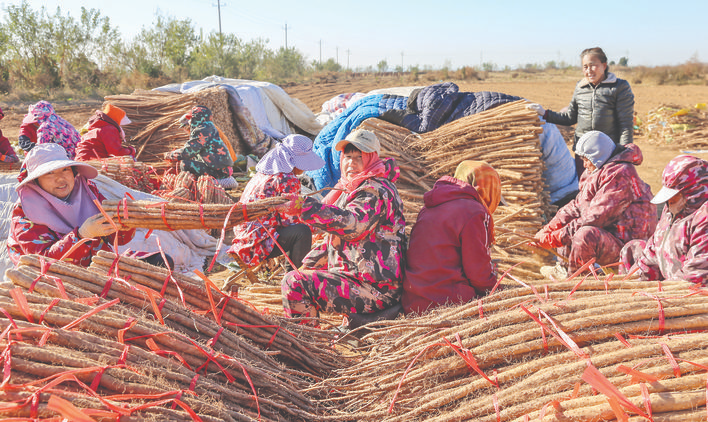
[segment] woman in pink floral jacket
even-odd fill
[[[574,272],[593,257],[599,265],[617,263],[621,249],[629,240],[649,238],[654,231],[657,221],[656,206],[650,202],[652,196],[650,188],[639,176],[635,167],[643,161],[641,150],[635,144],[617,145],[603,132],[591,131],[585,133],[578,141],[575,152],[583,158],[586,171],[580,181],[580,191],[576,198],[559,210],[555,216],[536,236],[539,246],[547,248],[558,248],[558,253],[569,259],[568,268],[560,273]],[[547,274],[542,267],[542,274]]]
[[[285,314],[290,317],[316,317],[320,311],[348,314],[370,314],[397,306],[402,292],[404,247],[406,243],[403,203],[394,184],[399,172],[392,159],[379,159],[380,144],[374,133],[366,130],[355,130],[334,147],[341,152],[341,179],[322,203],[309,197],[302,201],[296,201],[289,212],[299,214],[305,223],[326,232],[323,242],[306,256],[300,269],[286,274],[281,284]]]
[[[662,188],[652,201],[657,204],[666,203],[656,230],[647,242],[638,240],[629,243],[621,250],[621,264],[620,271],[624,273],[635,271],[645,280],[683,280],[708,286],[708,162],[689,155],[680,155],[669,162],[663,171],[662,180]]]

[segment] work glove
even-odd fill
[[[298,216],[302,214],[302,209],[306,198],[294,195],[284,195],[284,197],[288,198],[288,201],[282,204],[275,206],[273,210],[281,213],[288,216]]]
[[[534,111],[538,114],[543,117],[545,115],[545,111],[546,111],[541,105],[536,103],[531,103],[533,104],[527,104],[526,107],[528,109]]]
[[[543,234],[537,242],[536,242],[538,246],[547,249],[558,248],[563,246],[563,234],[562,230],[557,230],[555,231],[551,231]]]
[[[106,220],[103,215],[99,213],[90,217],[79,227],[78,232],[80,238],[98,238],[107,236],[114,233],[116,230],[110,222]]]

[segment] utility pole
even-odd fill
[[[346,50],[347,56],[347,69],[351,68],[349,66],[349,62],[350,50],[348,49]]]
[[[401,73],[403,73],[404,69],[404,53],[402,50],[401,55]]]
[[[285,47],[286,51],[288,49],[287,34],[287,30],[288,30],[287,26],[287,22],[286,22],[284,27],[285,35]]]
[[[322,40],[319,40],[319,59],[320,67],[322,64]]]
[[[336,61],[337,65],[339,65],[338,58],[338,45],[336,48]]]
[[[222,33],[221,16],[220,10],[221,6],[220,4],[220,0],[217,0],[218,15],[219,25],[219,33],[221,38]],[[213,7],[213,4],[212,5]]]

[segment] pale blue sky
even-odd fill
[[[285,45],[285,27],[287,23],[287,45],[299,49],[309,60],[335,58],[342,66],[363,67],[386,60],[391,68],[402,64],[405,68],[412,65],[440,67],[446,64],[455,69],[465,65],[475,66],[489,62],[501,67],[515,67],[529,63],[543,64],[550,61],[579,64],[578,54],[583,48],[601,46],[611,62],[626,56],[631,65],[677,65],[696,57],[702,62],[708,62],[708,0],[661,1],[655,0],[624,0],[578,2],[571,0],[500,1],[496,0],[355,1],[251,0],[247,1],[221,0],[222,31],[233,33],[245,40],[261,37],[269,40],[268,47],[273,50]],[[52,14],[58,6],[78,19],[81,7],[98,8],[127,39],[154,23],[156,11],[180,19],[190,18],[197,30],[203,29],[205,34],[219,29],[217,0],[120,0],[112,2],[75,0],[29,0],[35,10],[44,4]],[[21,3],[14,0],[0,0],[0,18],[8,5]]]

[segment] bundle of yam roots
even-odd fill
[[[222,294],[205,276],[199,281],[125,257],[101,251],[88,269],[34,255],[23,256],[18,266],[7,271],[0,291],[3,379],[0,389],[0,416],[39,420],[58,416],[75,421],[108,420],[274,421],[279,420],[310,421],[326,416],[327,410],[318,408],[316,395],[303,393],[316,379],[348,364],[348,359],[332,347],[333,336],[264,316],[237,298]]]
[[[380,323],[362,338],[369,348],[362,362],[341,370],[318,385],[322,390],[330,392],[328,399],[337,404],[339,420],[378,421],[477,421],[481,422],[526,421],[705,421],[708,416],[706,405],[708,369],[708,312],[707,291],[693,288],[693,284],[680,281],[646,282],[608,278],[580,278],[547,284],[518,281],[518,285],[495,293],[478,301],[455,307],[439,309],[424,316]]]
[[[124,156],[122,157],[111,157],[98,160],[92,160],[85,162],[93,166],[99,173],[108,177],[120,183],[129,188],[143,192],[150,193],[156,190],[160,185],[162,179],[162,175],[170,168],[170,164],[166,162],[148,164],[143,162],[135,161],[130,157]]]
[[[408,229],[412,227],[423,204],[423,195],[432,188],[437,179],[445,175],[452,176],[458,164],[465,160],[485,161],[499,173],[502,184],[502,195],[509,205],[498,207],[493,217],[498,240],[492,249],[493,257],[503,269],[518,264],[514,270],[515,274],[531,278],[539,278],[538,270],[541,265],[548,265],[550,256],[547,252],[528,246],[528,240],[545,224],[548,214],[553,211],[543,176],[544,164],[540,147],[539,135],[542,131],[541,123],[537,115],[525,108],[526,101],[520,100],[456,120],[428,133],[418,134],[379,119],[367,119],[359,126],[375,132],[381,143],[381,157],[393,157],[400,169],[400,176],[396,184],[404,204],[404,213]]]
[[[235,152],[244,155],[250,153],[254,148],[269,145],[272,139],[260,130],[247,107],[243,103],[231,100],[228,93],[224,88],[215,87],[188,94],[179,94],[157,91],[137,90],[129,95],[117,95],[105,97],[105,100],[126,111],[133,124],[125,126],[126,137],[137,150],[136,159],[150,162],[162,160],[165,153],[182,147],[189,138],[189,134],[179,128],[178,120],[195,105],[206,105],[212,112],[212,120],[230,144]],[[259,152],[261,156],[267,150]]]

